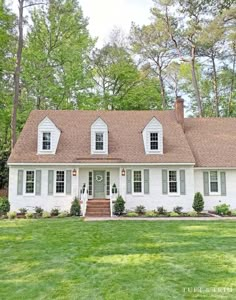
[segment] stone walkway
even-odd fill
[[[118,221],[123,220],[130,221],[128,220],[137,221],[177,221],[175,220],[182,221],[218,221],[231,220],[236,221],[236,217],[223,217],[212,215],[212,217],[156,217],[158,218],[152,217],[115,217],[117,216],[111,217],[87,217],[83,220],[88,221]]]

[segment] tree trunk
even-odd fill
[[[230,88],[230,92],[228,102],[228,117],[231,116],[232,112],[232,102],[234,87],[235,77],[235,73],[236,57],[236,43],[234,43],[233,48],[234,53],[233,56],[233,68],[232,72],[233,72]]]
[[[197,102],[198,108],[199,117],[201,117],[203,116],[202,107],[202,102],[198,85],[196,73],[195,66],[195,47],[196,46],[192,45],[192,48],[191,53],[192,51],[191,64],[192,80],[194,91],[195,89],[195,94]]]
[[[218,87],[217,74],[216,69],[215,60],[213,52],[212,51],[211,56],[213,71],[213,88],[215,96],[214,99],[215,97],[214,105],[215,103],[215,116],[218,117],[219,115],[219,98]]]
[[[158,74],[160,83],[161,94],[162,100],[162,109],[165,110],[166,108],[166,96],[164,83],[162,75],[162,71],[160,67],[159,66],[159,70]]]
[[[19,9],[18,30],[18,39],[17,52],[17,56],[16,65],[14,73],[14,92],[13,105],[11,117],[11,146],[12,150],[15,145],[17,137],[16,134],[17,116],[17,112],[19,103],[20,85],[20,80],[21,60],[22,56],[23,40],[23,8],[24,0],[18,0],[19,5]]]

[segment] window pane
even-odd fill
[[[26,185],[25,189],[26,193],[34,193],[34,171],[26,171]]]
[[[154,132],[156,133],[150,133],[150,149],[153,150],[158,150],[158,133]]]
[[[141,181],[141,171],[134,171],[134,181]]]
[[[51,134],[50,132],[46,132],[44,133],[43,134],[43,150],[50,150],[51,146]]]
[[[134,171],[133,174],[133,187],[134,193],[141,193],[142,191],[142,172],[140,171]]]
[[[96,133],[96,142],[95,140],[96,144],[96,150],[103,150],[103,133]]]
[[[64,171],[57,171],[56,174],[56,193],[64,193]]]
[[[169,181],[177,181],[177,172],[175,171],[169,171]]]
[[[213,181],[217,181],[217,171],[211,171],[210,174],[210,180]]]
[[[92,172],[89,172],[89,194],[91,197],[92,193]]]
[[[142,183],[140,182],[134,182],[134,192],[137,193],[141,193],[142,191]]]
[[[218,182],[211,182],[210,184],[211,188],[211,192],[218,192]]]
[[[177,193],[177,182],[169,182],[169,192],[172,193]]]
[[[110,196],[110,172],[107,172],[106,185],[107,183],[107,191],[106,191],[108,196],[109,194]]]

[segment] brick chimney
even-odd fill
[[[178,123],[181,124],[181,125],[184,131],[184,101],[181,97],[177,97],[176,99],[175,106],[175,112],[176,118]]]

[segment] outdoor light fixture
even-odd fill
[[[77,174],[77,173],[76,169],[73,169],[72,174],[74,176],[78,175]]]
[[[124,176],[125,176],[125,169],[123,168],[121,172],[121,175]]]

